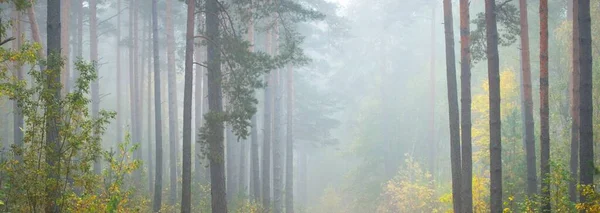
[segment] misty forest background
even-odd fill
[[[600,212],[597,159],[600,113],[592,107],[600,105],[598,65],[600,25],[600,0],[583,0],[241,0],[0,0],[0,212],[314,212],[318,213],[413,212]]]

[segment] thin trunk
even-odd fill
[[[307,151],[308,151],[306,146],[301,146],[303,147],[299,149],[299,168],[298,177],[299,177],[298,181],[299,183],[297,189],[298,187],[299,202],[300,206],[304,208],[307,208],[308,202],[308,193],[307,195],[308,188],[307,190],[308,185],[307,180],[308,182],[308,155]]]
[[[98,61],[98,51],[97,18],[96,14],[97,10],[97,4],[96,0],[89,0],[90,10],[89,18],[90,26],[90,59],[94,65],[96,72],[98,73],[99,66],[97,65]],[[91,84],[91,98],[92,118],[97,119],[99,114],[99,104],[100,100],[99,93],[99,78],[96,78]],[[94,164],[94,174],[101,174],[101,159],[95,159]]]
[[[434,180],[436,176],[436,165],[437,147],[438,145],[436,141],[435,130],[435,105],[436,93],[435,88],[436,84],[435,77],[435,64],[436,60],[435,55],[436,52],[435,47],[436,47],[435,40],[437,24],[436,21],[436,13],[437,7],[434,5],[432,8],[431,34],[431,43],[430,80],[430,108],[431,106],[429,125],[431,135],[430,142],[430,146],[433,150],[429,154],[429,159],[431,168],[430,171]]]
[[[472,147],[471,128],[472,124],[471,117],[471,72],[470,31],[470,17],[469,4],[468,0],[460,0],[460,26],[461,48],[461,136],[462,144],[461,148],[462,165],[461,163],[462,171],[462,212],[465,213],[473,212],[472,187]]]
[[[282,112],[281,105],[282,84],[281,79],[281,70],[277,70],[275,74],[275,81],[273,84],[273,90],[275,94],[274,99],[273,136],[273,180],[273,206],[274,204],[273,213],[279,213],[283,212],[283,161],[282,150],[283,142],[281,136],[281,116]]]
[[[580,185],[589,185],[593,184],[593,178],[595,170],[594,164],[593,141],[593,122],[592,81],[592,69],[593,61],[591,48],[592,42],[591,31],[590,0],[579,0],[578,4],[579,40],[579,68],[580,74],[579,89],[580,95],[579,110],[580,127],[579,131],[580,141],[580,157]],[[580,196],[581,202],[585,202],[585,196]]]
[[[152,192],[154,184],[154,168],[152,144],[152,132],[153,134],[152,127],[153,108],[152,103],[153,93],[152,89],[153,75],[151,63],[152,61],[152,51],[151,53],[152,45],[152,29],[151,31],[152,25],[151,20],[148,20],[148,27],[147,42],[148,48],[147,55],[148,59],[147,64],[147,70],[148,74],[147,83],[147,114],[148,112],[147,119],[148,117],[147,130],[148,137],[147,144],[147,150],[148,172],[148,183],[149,191]]]
[[[233,127],[227,123],[226,128],[226,137],[225,135],[226,145],[225,143],[226,149],[225,153],[226,159],[225,161],[226,165],[226,177],[227,199],[232,201],[237,192],[235,181],[237,176],[235,166],[235,153],[234,149],[237,144],[237,141],[234,136],[233,131]]]
[[[251,162],[250,167],[251,174],[250,181],[251,179],[250,186],[250,194],[253,200],[257,202],[260,200],[260,178],[259,173],[260,173],[258,145],[258,135],[257,116],[256,114],[252,116],[251,123],[251,136],[250,159]],[[250,51],[254,53],[254,43],[255,45],[254,36],[254,21],[250,20],[248,31],[248,40],[251,42]]]
[[[31,6],[27,9],[27,13],[31,29],[31,34],[34,41],[35,42],[39,44],[43,47],[44,45],[41,40],[41,38],[34,8],[34,0],[30,0]],[[46,56],[43,48],[39,48],[37,53],[39,58],[39,62],[45,60]],[[44,70],[44,66],[40,63],[40,70]]]
[[[540,155],[541,159],[541,173],[540,177],[542,180],[541,184],[542,204],[542,212],[551,212],[550,195],[550,185],[549,181],[550,167],[549,163],[550,153],[549,126],[548,86],[549,88],[548,79],[548,0],[540,0],[539,10],[540,16],[540,115],[541,137],[540,145],[541,149]]]
[[[572,120],[571,127],[570,165],[571,179],[569,186],[569,196],[571,202],[577,202],[577,190],[576,188],[578,176],[579,158],[579,107],[579,85],[580,81],[579,74],[579,29],[578,27],[579,23],[577,19],[572,17],[578,17],[578,0],[572,0],[574,1],[569,1],[572,9],[571,17],[572,23],[572,60],[571,85],[570,105],[571,109],[570,111]]]
[[[179,134],[177,118],[178,113],[176,76],[175,63],[175,47],[174,31],[172,19],[172,0],[166,0],[166,24],[167,46],[167,61],[168,83],[168,93],[169,125],[169,148],[170,152],[169,156],[170,180],[170,185],[169,204],[173,205],[175,203],[177,195],[177,167],[179,138]]]
[[[76,46],[76,54],[75,56],[79,58],[83,58],[83,0],[78,0],[77,3],[77,19]],[[74,70],[73,77],[73,79],[77,80],[78,79],[80,75],[78,70]],[[73,90],[74,88],[75,87],[70,88]]]
[[[286,166],[285,201],[286,213],[294,213],[294,199],[293,194],[294,172],[293,161],[294,157],[293,148],[293,113],[294,95],[293,72],[293,68],[290,66],[287,73],[287,108],[286,147]]]
[[[238,175],[238,182],[237,184],[238,194],[242,196],[242,197],[246,197],[247,195],[247,186],[246,182],[247,182],[246,176],[247,170],[247,166],[246,166],[248,162],[247,157],[247,150],[246,146],[247,140],[242,140],[244,141],[240,141],[239,154]]]
[[[200,129],[203,125],[203,120],[205,100],[204,89],[204,82],[205,78],[204,67],[200,65],[196,65],[195,78],[195,142],[195,182],[200,183],[202,179],[202,172],[206,170],[202,164],[202,152],[200,144],[198,143],[200,140]],[[195,62],[199,63],[203,63],[205,51],[200,44],[197,44],[195,55]],[[198,22],[197,27],[197,34],[202,34],[202,23],[203,21],[201,13],[197,15]]]
[[[155,103],[154,101],[155,109],[155,138],[156,142],[155,145],[156,157],[155,159],[156,163],[155,182],[154,191],[153,208],[153,212],[157,212],[160,210],[162,198],[161,194],[162,190],[162,164],[163,160],[162,145],[162,119],[160,85],[160,66],[158,34],[157,11],[157,0],[152,0],[152,12],[153,44],[152,50],[153,48],[154,77],[155,75],[154,85]]]
[[[14,143],[16,147],[23,147],[23,132],[22,130],[24,126],[24,120],[22,112],[22,109],[18,106],[17,101],[13,101],[13,137]],[[23,42],[23,38],[21,35],[23,31],[22,24],[20,20],[21,16],[21,12],[15,10],[14,13],[15,15],[13,19],[15,21],[13,25],[13,35],[16,39],[16,42],[13,43],[13,49],[18,49],[22,46]],[[16,65],[15,70],[14,76],[20,81],[24,80],[23,67],[17,63],[14,64]],[[23,156],[19,155],[15,157],[21,162]]]
[[[116,43],[116,64],[117,84],[115,93],[117,97],[117,112],[118,114],[116,118],[117,131],[117,135],[116,142],[123,140],[123,134],[122,127],[123,129],[122,119],[124,112],[122,108],[122,97],[121,93],[123,85],[122,86],[121,55],[120,45],[121,37],[121,16],[120,12],[117,15],[117,25],[116,34],[117,38]],[[122,11],[121,10],[121,0],[117,0],[117,11]]]
[[[525,139],[525,144],[527,168],[527,195],[531,197],[537,193],[537,180],[536,167],[535,144],[533,112],[532,90],[530,64],[529,38],[528,29],[527,0],[520,0],[520,24],[521,30],[520,34],[521,46],[521,61],[522,73],[521,73],[523,92],[522,100],[524,109]]]
[[[191,212],[191,182],[192,176],[191,172],[192,146],[192,125],[191,121],[192,117],[193,67],[194,41],[195,14],[194,16],[195,8],[195,1],[188,1],[187,10],[186,42],[185,65],[185,76],[183,112],[183,156],[182,179],[182,190],[181,213],[187,213]]]
[[[272,124],[271,112],[272,104],[271,89],[272,81],[272,73],[264,74],[264,80],[266,83],[264,90],[264,104],[263,133],[262,160],[262,204],[265,211],[269,211],[271,203],[270,199],[271,189],[270,191],[271,173],[271,154],[271,140],[272,136],[271,132]],[[272,49],[271,45],[272,41],[272,30],[270,29],[266,33],[267,37],[266,46],[267,53],[272,54]]]
[[[501,131],[500,108],[500,87],[499,66],[498,43],[497,25],[496,21],[495,4],[494,0],[485,0],[486,29],[487,47],[488,70],[489,92],[489,109],[490,141],[490,200],[491,213],[497,213],[502,212],[502,173],[501,150]]]
[[[69,45],[70,47],[69,36],[70,38],[69,29],[69,20],[71,0],[61,0],[61,51],[64,62],[65,61],[63,69],[61,75],[61,82],[63,86],[61,90],[64,97],[69,90],[70,86],[69,78],[70,74],[70,52]]]
[[[133,71],[134,79],[133,77],[134,91],[134,108],[132,113],[135,113],[135,120],[133,121],[135,138],[133,142],[141,145],[142,140],[141,127],[142,114],[143,110],[141,106],[142,94],[141,89],[141,85],[142,81],[140,61],[141,55],[139,51],[139,18],[139,9],[141,0],[136,0],[132,2],[134,7],[133,14],[133,39],[132,37],[133,45]],[[136,170],[134,173],[134,178],[136,185],[141,183],[141,170]],[[142,154],[141,148],[134,151],[134,159],[142,160]]]
[[[213,213],[227,213],[227,205],[225,179],[225,168],[223,159],[224,153],[223,129],[224,123],[214,116],[223,112],[222,88],[221,83],[222,78],[221,67],[221,55],[219,50],[220,46],[219,17],[218,13],[219,9],[217,1],[205,1],[206,11],[206,33],[208,40],[212,41],[207,43],[207,51],[209,110],[210,110],[207,123],[210,132],[208,138],[211,180],[211,204]]]
[[[59,86],[60,82],[60,71],[61,67],[58,67],[61,54],[61,31],[60,27],[61,23],[60,16],[61,11],[60,0],[48,0],[47,5],[47,51],[48,59],[51,60],[47,69],[51,71],[46,77],[46,83],[50,91],[50,95],[44,96],[46,107],[46,115],[44,116],[46,125],[46,144],[51,148],[46,150],[46,162],[49,167],[49,176],[52,181],[48,182],[46,188],[46,197],[45,212],[53,213],[60,212],[58,204],[59,194],[57,190],[51,190],[57,187],[56,182],[60,181],[60,171],[56,169],[60,167],[60,156],[58,156],[60,149],[59,122],[59,117],[60,106],[56,105],[56,101],[59,99],[61,91]]]
[[[444,25],[445,29],[446,51],[447,81],[449,110],[449,117],[451,157],[452,183],[452,188],[453,206],[454,212],[461,212],[461,198],[460,194],[461,188],[461,154],[459,124],[458,99],[457,94],[456,68],[454,46],[454,37],[452,7],[450,0],[443,0],[444,8]]]

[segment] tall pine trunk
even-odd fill
[[[206,31],[207,39],[214,42],[208,42],[207,47],[208,86],[209,106],[210,111],[208,116],[207,123],[209,130],[209,135],[208,139],[211,179],[211,204],[213,213],[227,213],[227,205],[225,179],[225,167],[223,159],[224,153],[224,139],[223,134],[224,122],[216,116],[223,112],[222,87],[221,82],[222,78],[221,67],[220,40],[219,23],[219,7],[217,1],[205,1],[206,9]]]
[[[522,81],[523,93],[522,100],[524,109],[525,139],[525,145],[527,168],[527,195],[531,197],[537,193],[537,185],[536,162],[534,130],[533,109],[532,93],[531,74],[530,61],[529,40],[528,25],[527,4],[527,0],[520,0],[520,24],[521,32],[520,30],[521,50],[521,63],[522,71],[521,75]]]
[[[175,203],[177,194],[177,166],[179,142],[179,134],[177,118],[178,113],[176,76],[175,63],[175,47],[174,31],[172,19],[173,19],[172,8],[172,0],[166,0],[166,24],[167,46],[167,56],[168,88],[169,134],[169,150],[170,186],[169,204],[173,205]]]
[[[123,126],[122,122],[122,118],[124,114],[124,110],[122,108],[122,97],[121,93],[122,89],[122,82],[121,59],[121,52],[120,48],[121,34],[121,13],[120,15],[121,7],[121,0],[117,0],[117,11],[120,11],[117,15],[116,44],[116,77],[117,75],[116,89],[115,93],[117,97],[117,110],[116,125],[117,135],[116,142],[123,140],[123,132],[122,130]],[[117,146],[114,147],[117,148]]]
[[[283,144],[281,136],[281,117],[282,111],[281,107],[282,91],[281,70],[277,70],[275,74],[275,81],[273,84],[273,90],[275,94],[274,98],[273,137],[273,171],[273,206],[274,204],[273,213],[279,213],[283,212],[283,160],[282,149]]]
[[[541,168],[541,173],[540,177],[542,181],[541,184],[542,206],[542,212],[550,212],[551,208],[550,199],[550,185],[549,181],[550,167],[549,162],[550,152],[549,129],[549,121],[548,88],[549,87],[548,80],[548,4],[547,0],[540,0],[539,10],[540,16],[540,117],[541,137],[540,146],[541,150],[540,154],[541,162],[540,166]]]
[[[250,159],[251,162],[250,167],[251,174],[250,181],[250,194],[253,200],[257,202],[260,200],[260,179],[259,172],[260,174],[259,158],[259,154],[258,135],[257,116],[256,114],[251,117],[251,136]],[[254,50],[254,43],[255,45],[254,36],[254,21],[250,20],[248,32],[248,39],[251,43],[250,50],[252,53]]]
[[[70,86],[69,76],[70,77],[70,45],[69,22],[70,10],[71,0],[61,0],[61,55],[64,61],[65,61],[64,66],[61,73],[61,82],[63,86],[61,90],[62,96],[66,96],[66,94],[69,90]]]
[[[155,131],[152,131],[153,117],[153,105],[152,107],[153,91],[152,83],[153,81],[154,75],[152,71],[152,26],[151,19],[148,19],[148,33],[146,37],[147,39],[148,50],[147,53],[148,60],[147,61],[147,70],[148,74],[147,81],[147,122],[147,153],[148,175],[148,188],[151,193],[153,191],[154,181],[154,163],[152,144],[153,139],[152,134]]]
[[[592,81],[592,69],[593,61],[591,48],[592,42],[591,31],[590,0],[579,0],[578,4],[579,40],[579,66],[580,76],[579,89],[580,95],[579,110],[580,130],[579,128],[580,144],[579,148],[580,156],[580,185],[589,185],[593,184],[593,178],[595,170],[594,164],[593,135],[593,122]],[[581,203],[586,201],[585,197],[581,194]]]
[[[454,212],[461,212],[461,198],[460,194],[461,188],[461,154],[459,124],[458,99],[457,94],[456,68],[454,46],[454,38],[452,6],[450,0],[443,0],[444,14],[444,22],[446,46],[446,56],[447,78],[447,86],[449,110],[450,145],[452,178],[452,188],[453,206]]]
[[[45,212],[54,213],[59,212],[58,200],[60,195],[53,187],[57,187],[56,182],[60,181],[60,171],[56,171],[60,166],[60,156],[58,156],[60,150],[59,123],[59,106],[55,104],[59,99],[61,91],[59,86],[61,81],[59,62],[61,54],[61,31],[60,27],[61,23],[60,18],[61,9],[60,4],[60,0],[48,0],[47,5],[47,54],[50,61],[46,78],[46,85],[50,93],[43,98],[46,105],[45,113],[44,117],[46,126],[46,144],[48,147],[46,150],[46,162],[49,167],[48,175],[51,181],[48,181],[46,187]]]
[[[155,80],[154,78],[155,110],[155,146],[156,156],[155,160],[156,164],[154,193],[153,206],[153,212],[157,212],[160,210],[162,199],[162,164],[163,160],[162,145],[162,113],[160,87],[160,64],[158,35],[157,10],[157,0],[152,0],[152,7],[153,49],[153,56],[154,72]]]
[[[16,147],[23,147],[23,134],[24,120],[22,110],[18,105],[17,101],[13,101],[13,140]],[[23,43],[23,38],[21,35],[23,31],[23,26],[20,20],[21,18],[21,12],[15,10],[13,20],[15,21],[13,25],[13,35],[16,39],[16,42],[13,43],[13,49],[20,49]],[[24,80],[24,72],[23,67],[19,64],[15,63],[14,71],[14,75],[19,81]],[[17,155],[16,159],[20,161],[22,160],[22,155]]]
[[[203,125],[203,118],[205,107],[205,99],[204,86],[205,76],[204,67],[199,64],[204,61],[206,51],[199,42],[196,47],[195,56],[195,62],[200,63],[196,65],[195,76],[195,116],[195,172],[194,178],[197,183],[200,183],[202,179],[202,173],[206,171],[202,163],[202,153],[201,146],[198,142],[200,141],[200,129]],[[197,34],[201,34],[203,29],[202,28],[203,17],[200,13],[197,16]]]
[[[431,32],[431,38],[430,73],[429,79],[430,85],[430,115],[429,126],[431,137],[429,142],[432,150],[429,152],[429,156],[430,172],[435,180],[437,172],[436,160],[437,152],[438,145],[436,141],[437,139],[435,133],[435,112],[436,90],[436,81],[435,74],[436,66],[435,68],[436,58],[436,43],[435,45],[436,37],[436,27],[437,29],[436,16],[437,4],[433,4],[432,9]]]
[[[194,37],[195,17],[194,13],[195,11],[195,1],[188,1],[187,10],[186,38],[185,67],[185,76],[183,112],[183,156],[182,179],[182,190],[181,213],[187,213],[191,212],[191,186],[192,172],[191,168],[192,152],[191,147],[192,149],[192,125],[191,121],[192,117],[193,67],[194,41],[193,42]]]
[[[490,142],[490,200],[491,198],[490,207],[492,213],[497,213],[502,212],[502,173],[501,150],[501,131],[500,108],[500,87],[499,66],[498,43],[498,38],[495,7],[496,7],[494,0],[486,0],[485,3],[486,33],[487,47],[486,53],[488,61],[489,100],[489,110]]]
[[[462,166],[462,193],[462,212],[465,213],[473,212],[472,187],[472,152],[471,129],[472,124],[471,121],[471,72],[470,31],[470,17],[469,4],[468,0],[460,0],[460,26],[461,48],[461,137],[462,143],[461,148]]]
[[[287,116],[286,139],[286,160],[285,195],[285,203],[286,213],[294,213],[294,199],[293,195],[294,173],[293,161],[294,157],[293,148],[294,141],[293,140],[293,114],[294,94],[293,73],[293,69],[290,64],[287,73]]]
[[[270,191],[271,177],[271,157],[271,153],[272,125],[271,110],[273,101],[272,100],[272,91],[271,86],[273,82],[273,74],[269,73],[264,75],[264,80],[266,83],[264,90],[264,108],[263,129],[264,131],[263,135],[262,158],[262,204],[265,211],[269,211],[271,203],[270,199],[271,189]],[[269,29],[266,34],[266,49],[267,53],[272,54],[272,31],[273,30]]]
[[[572,48],[571,53],[572,57],[571,86],[570,91],[571,89],[570,111],[572,120],[571,121],[571,133],[570,156],[570,163],[571,180],[569,184],[569,196],[571,202],[577,202],[577,191],[576,187],[578,178],[579,160],[579,87],[580,80],[579,71],[579,35],[578,8],[578,0],[573,0],[569,1],[572,9],[571,17],[572,23]]]
[[[90,12],[89,16],[90,28],[90,59],[94,65],[97,73],[99,68],[98,63],[98,46],[97,23],[97,4],[96,0],[89,0]],[[99,78],[95,78],[91,84],[91,104],[92,118],[97,119],[99,114],[99,104],[100,100],[99,93]],[[93,168],[95,174],[101,174],[101,159],[95,159]]]

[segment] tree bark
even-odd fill
[[[207,122],[209,130],[209,138],[208,138],[211,179],[211,204],[213,213],[227,213],[227,205],[225,179],[225,171],[223,159],[224,155],[223,121],[214,116],[223,112],[222,88],[221,82],[222,82],[220,45],[219,18],[219,7],[217,1],[205,1],[206,11],[206,32],[208,40],[212,41],[207,44],[208,85],[209,107],[211,117]]]
[[[65,60],[64,66],[61,73],[61,82],[63,86],[61,90],[62,96],[65,96],[69,90],[70,86],[70,80],[69,82],[70,72],[70,48],[69,36],[70,38],[69,29],[69,20],[71,0],[62,0],[61,3],[61,51],[64,62]]]
[[[120,48],[121,34],[121,16],[120,12],[117,15],[117,21],[116,38],[117,36],[116,45],[116,68],[117,82],[116,89],[115,93],[117,97],[117,112],[116,123],[117,137],[115,141],[117,143],[123,139],[123,134],[122,127],[123,129],[122,119],[124,112],[122,108],[122,97],[121,93],[122,89],[122,82],[121,59],[121,52]],[[117,11],[122,11],[121,10],[121,0],[117,0]],[[114,146],[117,148],[119,145]]]
[[[271,140],[272,136],[271,132],[272,126],[271,110],[273,102],[271,93],[271,86],[273,82],[272,73],[268,73],[270,74],[265,74],[264,79],[266,83],[264,90],[264,102],[263,135],[262,158],[262,204],[265,211],[269,211],[271,203],[270,199],[271,189],[270,191],[271,173],[271,161],[270,163],[271,155]],[[266,49],[267,53],[272,55],[272,30],[269,29],[266,34]]]
[[[548,96],[548,85],[549,87],[548,78],[548,4],[547,0],[540,0],[539,10],[540,16],[540,113],[541,139],[540,144],[541,150],[540,154],[541,160],[541,173],[540,178],[543,180],[550,177],[550,167],[549,162],[550,152],[549,129],[549,119]],[[542,208],[542,212],[551,212],[550,195],[550,183],[548,181],[541,181]]]
[[[461,48],[461,137],[462,143],[461,148],[462,166],[462,184],[461,182],[462,190],[462,205],[461,205],[463,213],[468,213],[473,212],[472,187],[472,161],[471,114],[471,72],[470,31],[470,17],[469,4],[468,0],[460,0],[460,26]]]
[[[184,104],[183,119],[183,157],[182,180],[182,190],[181,213],[187,213],[191,212],[191,187],[192,189],[191,180],[192,176],[191,163],[192,154],[191,150],[192,142],[191,143],[192,136],[191,121],[192,115],[193,69],[194,39],[195,15],[194,16],[195,8],[195,1],[187,1],[187,12],[186,41],[185,66]]]
[[[591,48],[592,42],[591,31],[590,0],[579,0],[578,4],[579,40],[579,54],[580,84],[579,90],[580,94],[579,101],[579,115],[580,127],[579,131],[580,141],[580,145],[579,149],[580,153],[580,185],[592,185],[595,169],[594,165],[593,134],[593,124],[592,79],[592,61],[593,61]],[[581,202],[585,202],[586,198],[582,195],[580,196]]]
[[[531,197],[537,193],[537,186],[536,163],[534,130],[533,109],[532,92],[530,60],[528,25],[527,4],[527,0],[520,0],[520,26],[521,30],[520,34],[521,46],[521,58],[523,95],[522,98],[524,109],[525,138],[525,144],[527,168],[527,195]]]
[[[14,144],[18,147],[23,147],[23,132],[22,130],[24,126],[24,120],[22,112],[22,109],[18,106],[17,101],[13,101],[13,136]],[[16,39],[16,42],[13,42],[13,49],[20,49],[23,43],[23,38],[21,35],[23,30],[21,21],[21,12],[17,11],[15,7],[13,21],[14,19],[13,30],[13,35]],[[20,81],[24,79],[23,67],[17,63],[15,63],[14,76]],[[16,158],[18,161],[22,161],[22,155],[17,155]]]
[[[97,18],[97,4],[96,0],[89,0],[90,12],[89,16],[90,28],[90,59],[94,65],[96,72],[99,73],[98,60],[98,51]],[[96,78],[91,84],[91,104],[92,118],[97,119],[99,114],[99,104],[100,100],[99,93],[99,78]],[[102,159],[95,159],[93,168],[95,174],[100,174],[102,169],[101,164]]]
[[[202,173],[207,171],[202,164],[202,158],[199,157],[202,156],[202,152],[200,144],[198,143],[200,140],[200,130],[203,125],[203,119],[205,107],[205,100],[204,85],[205,77],[204,67],[198,64],[196,65],[195,78],[195,132],[196,139],[195,148],[195,181],[199,184],[202,180]],[[195,62],[200,63],[204,63],[204,61],[206,50],[199,44],[197,44],[195,55]],[[202,33],[202,26],[203,18],[201,14],[198,14],[197,17],[198,21],[197,26],[197,33],[200,34]]]
[[[501,138],[500,93],[499,61],[498,48],[498,39],[495,6],[495,0],[486,0],[485,3],[486,30],[487,46],[488,70],[489,92],[489,109],[490,141],[490,200],[491,198],[490,207],[492,213],[502,212],[502,173],[501,150]]]
[[[461,154],[459,124],[458,99],[457,94],[456,69],[454,46],[454,37],[452,7],[450,0],[443,0],[444,12],[444,22],[446,46],[447,85],[448,91],[449,115],[450,138],[452,181],[452,188],[453,206],[454,212],[461,212],[461,198],[460,194],[461,188]]]
[[[179,142],[178,117],[176,76],[175,63],[175,47],[174,31],[172,19],[172,0],[166,0],[166,20],[167,50],[168,86],[169,130],[169,148],[170,152],[169,156],[170,168],[170,189],[169,204],[172,205],[176,203],[177,189],[177,166]]]
[[[162,164],[163,160],[162,145],[162,119],[160,85],[160,64],[158,34],[157,11],[157,0],[152,0],[152,11],[153,45],[153,50],[154,74],[155,78],[154,85],[155,103],[154,101],[155,109],[155,141],[156,160],[155,184],[154,189],[153,212],[157,212],[160,210],[162,198],[161,194],[162,192]]]
[[[47,5],[47,52],[48,58],[51,62],[48,68],[49,71],[46,77],[46,84],[50,91],[50,95],[45,97],[46,107],[45,113],[46,133],[46,143],[48,147],[46,150],[46,162],[50,168],[48,172],[50,179],[55,180],[47,183],[46,188],[45,212],[54,213],[59,212],[58,204],[59,194],[54,188],[59,186],[54,183],[60,181],[60,172],[56,168],[60,162],[59,152],[60,147],[59,124],[59,106],[56,105],[56,101],[59,100],[61,93],[59,85],[61,81],[60,71],[61,67],[58,66],[61,54],[61,22],[60,17],[61,11],[60,0],[48,0]],[[33,12],[33,4],[30,8],[30,19]],[[32,22],[32,27],[37,25]],[[32,19],[35,20],[35,15]],[[39,33],[37,37],[39,40]]]
[[[572,25],[572,59],[571,86],[570,91],[571,89],[570,111],[572,120],[571,121],[571,131],[570,170],[572,179],[569,184],[569,196],[571,202],[577,202],[577,190],[576,188],[578,176],[579,158],[579,89],[580,78],[579,73],[579,25],[578,18],[578,0],[573,0],[569,1],[572,9],[571,17]]]
[[[287,77],[287,108],[286,147],[286,160],[285,197],[285,201],[286,213],[294,213],[294,199],[293,195],[294,173],[293,161],[294,157],[293,148],[294,143],[293,139],[293,115],[294,94],[293,73],[293,69],[290,64],[290,67],[288,68]]]

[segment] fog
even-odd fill
[[[416,212],[593,212],[599,209],[594,162],[599,123],[593,107],[598,101],[596,65],[599,1],[453,0],[185,0],[13,0],[0,2],[0,94],[2,155],[0,165],[0,212],[300,212],[313,213]]]

